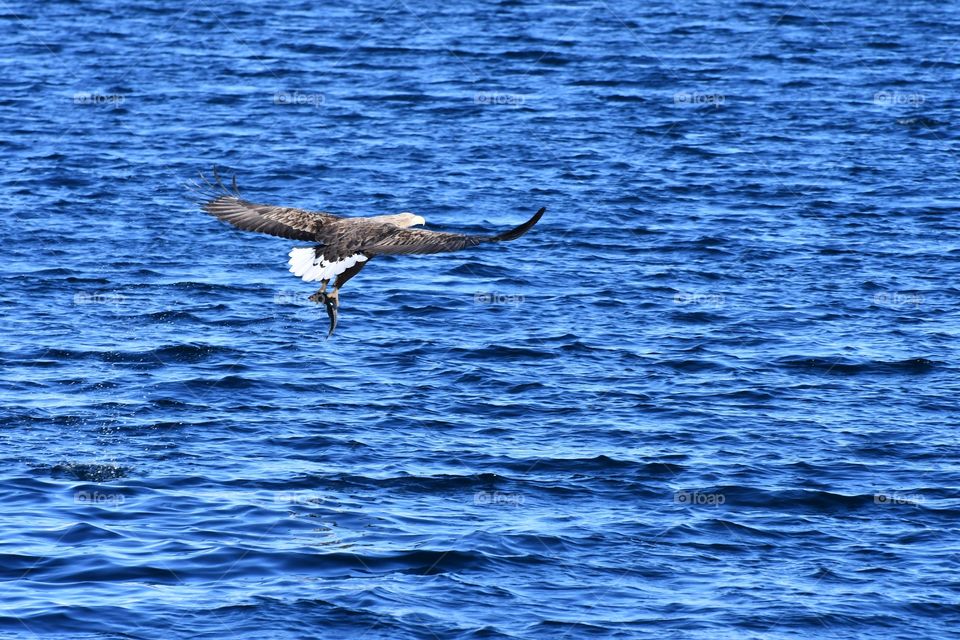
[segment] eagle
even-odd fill
[[[412,228],[426,224],[424,217],[408,212],[367,217],[345,217],[325,212],[250,202],[240,195],[235,176],[229,189],[214,168],[212,182],[201,173],[201,183],[193,183],[192,188],[201,198],[200,205],[205,212],[244,231],[252,231],[311,244],[304,247],[295,247],[289,253],[289,271],[306,282],[320,282],[320,289],[307,299],[325,306],[330,322],[327,338],[332,336],[337,326],[340,290],[347,281],[358,274],[369,261],[379,255],[427,254],[456,251],[484,244],[508,241],[521,237],[538,222],[546,211],[545,207],[539,209],[529,220],[514,228],[495,235],[471,235]],[[327,293],[329,280],[333,280],[332,290]]]

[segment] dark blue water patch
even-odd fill
[[[268,12],[248,2],[178,7],[97,0],[93,3],[5,7],[0,15],[9,78],[0,83],[7,258],[0,267],[0,415],[2,580],[0,633],[15,637],[274,637],[463,638],[592,637],[942,637],[959,624],[949,540],[957,514],[955,420],[956,188],[950,46],[957,20],[940,6],[883,2],[869,9],[823,0],[806,7],[760,1],[584,7],[503,1],[470,6],[350,3],[318,9],[300,1]],[[527,237],[472,252],[374,259],[344,288],[339,332],[327,341],[324,309],[305,304],[314,287],[286,273],[290,240],[245,235],[204,216],[182,185],[214,164],[237,176],[244,198],[357,215],[414,210],[436,230],[489,234],[518,223],[542,205],[549,212]]]
[[[63,478],[84,481],[98,482],[111,481],[125,477],[130,473],[131,469],[117,464],[107,464],[72,462],[63,462],[47,467],[43,466],[35,468],[35,472],[55,478]]]
[[[937,366],[935,362],[924,357],[912,358],[892,362],[876,361],[863,361],[859,362],[844,358],[828,358],[793,356],[785,356],[777,362],[782,366],[793,367],[819,373],[831,373],[847,375],[866,374],[922,374],[930,372]]]

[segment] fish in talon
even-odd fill
[[[332,336],[336,328],[338,319],[338,297],[329,294],[325,299],[326,308],[330,322],[330,326],[327,337],[328,338]]]

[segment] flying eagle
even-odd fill
[[[195,191],[203,198],[202,207],[206,212],[242,230],[259,232],[288,239],[312,243],[312,247],[294,247],[289,253],[290,272],[308,282],[320,282],[321,288],[308,299],[325,305],[330,321],[328,339],[337,327],[340,288],[377,255],[425,254],[455,251],[487,243],[513,240],[523,235],[539,221],[546,209],[542,208],[520,226],[496,235],[469,235],[410,228],[425,224],[424,218],[409,212],[368,217],[343,217],[324,212],[253,203],[241,198],[234,176],[231,188],[226,188],[215,169],[213,183],[200,174],[204,185],[194,184]],[[326,293],[328,282],[334,278],[332,292]]]

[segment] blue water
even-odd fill
[[[0,262],[0,638],[946,638],[960,627],[960,466],[958,376],[960,12],[956,3],[841,0],[587,3],[307,2],[4,2],[0,3],[0,138],[3,258]],[[316,289],[286,273],[290,241],[237,231],[200,212],[183,185],[216,164],[252,200],[359,215],[414,211],[434,229],[480,232],[509,228],[547,205],[543,221],[520,241],[454,254],[376,259],[343,289],[338,334],[326,342],[327,315],[305,299]]]

